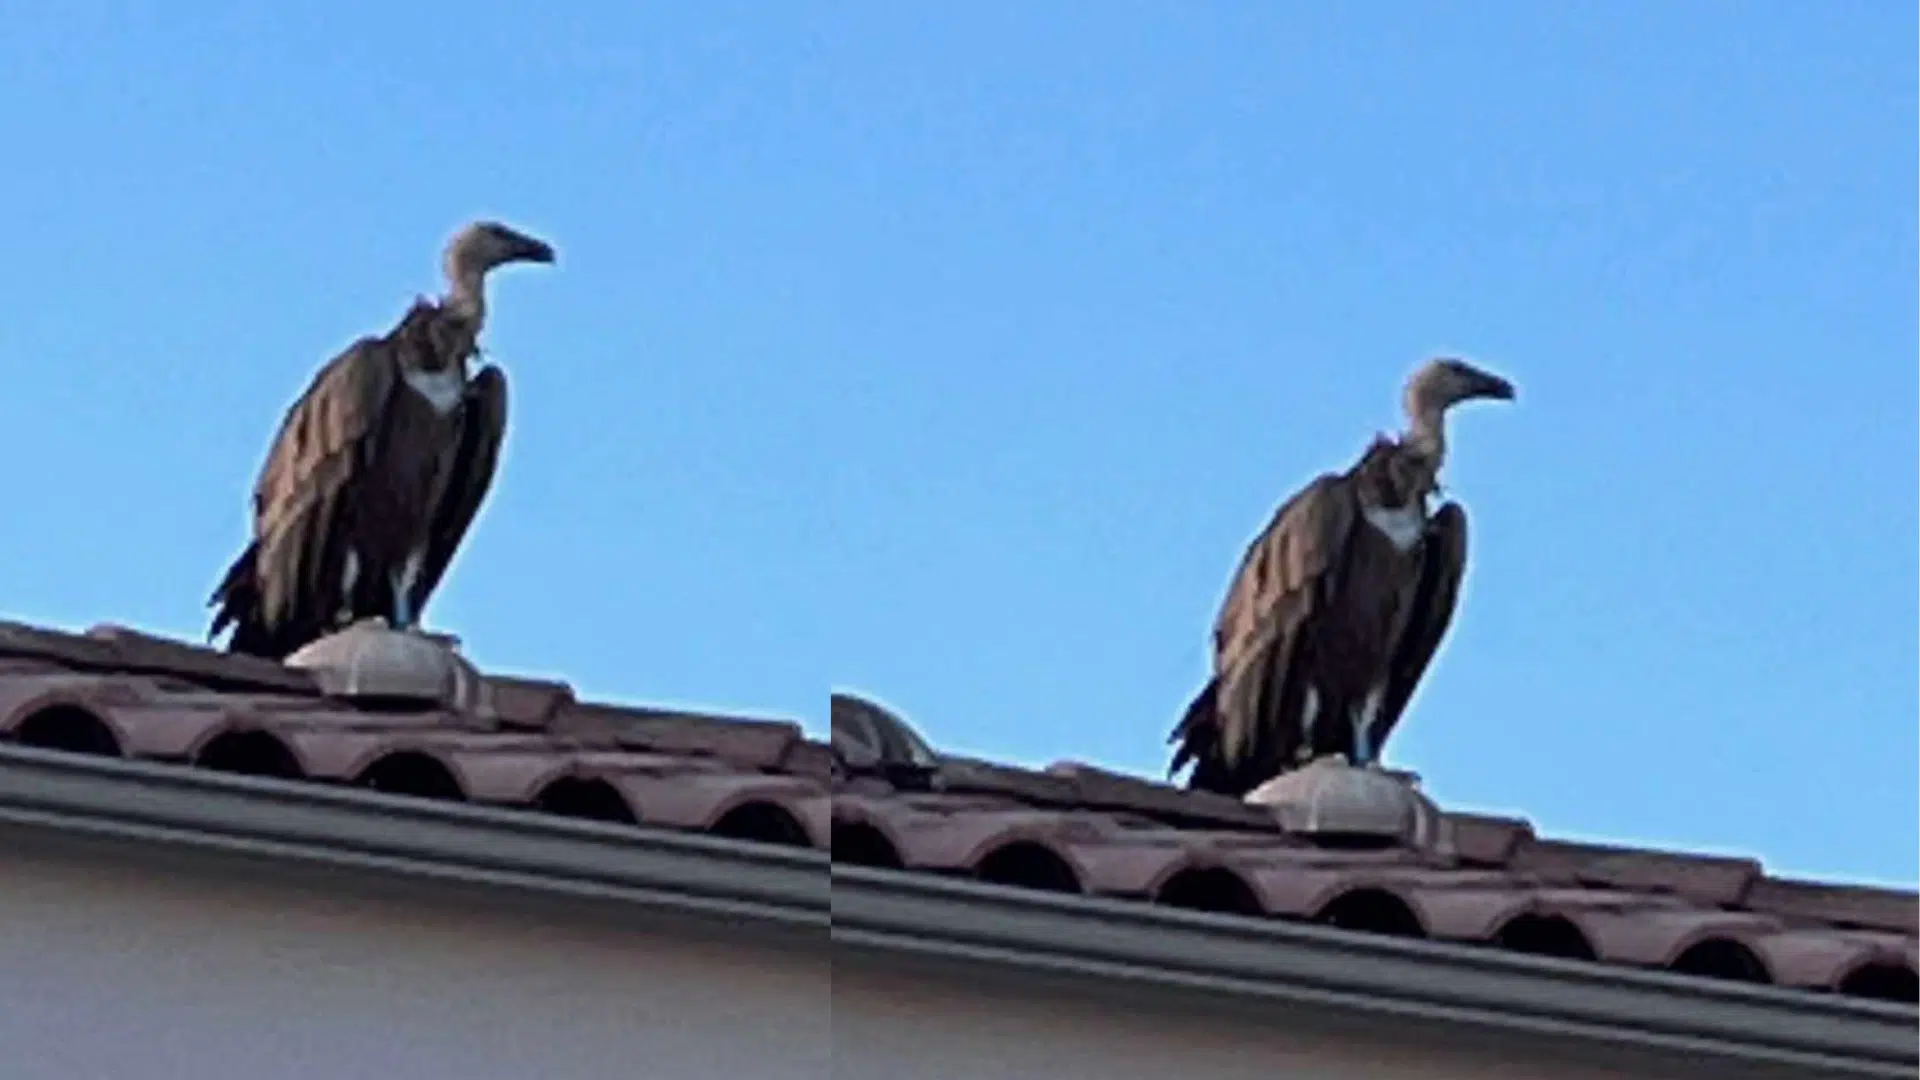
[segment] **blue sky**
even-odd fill
[[[765,4],[263,6],[74,2],[11,11],[0,39],[0,202],[8,207],[0,440],[14,513],[0,534],[6,614],[75,628],[106,620],[198,638],[208,591],[244,538],[247,493],[279,416],[319,364],[435,286],[439,244],[464,219],[494,214],[553,239],[562,261],[497,280],[489,346],[513,379],[513,425],[503,476],[429,616],[492,668],[563,675],[589,694],[795,716],[823,731],[827,685],[865,691],[903,710],[941,747],[1034,765],[1071,758],[1158,775],[1166,731],[1206,672],[1208,627],[1241,548],[1285,495],[1396,424],[1399,381],[1429,353],[1458,350],[1516,379],[1521,402],[1459,416],[1447,481],[1473,514],[1473,568],[1451,638],[1387,753],[1450,805],[1524,814],[1556,834],[1755,854],[1781,872],[1914,883],[1917,863],[1916,581],[1916,13],[1904,4],[1400,3],[1393,6],[1227,3]]]

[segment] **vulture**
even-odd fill
[[[1284,502],[1244,553],[1215,622],[1213,675],[1186,708],[1168,741],[1177,745],[1168,775],[1193,762],[1187,788],[1240,797],[1266,781],[1313,758],[1340,753],[1353,765],[1377,768],[1382,749],[1453,618],[1465,564],[1468,521],[1462,507],[1450,500],[1429,514],[1446,448],[1444,423],[1450,407],[1472,399],[1513,400],[1516,392],[1509,381],[1449,357],[1427,362],[1407,380],[1402,398],[1409,426],[1397,439],[1377,435],[1351,469],[1321,474]]]
[[[449,288],[437,301],[419,297],[385,335],[361,337],[323,367],[285,415],[253,492],[252,538],[213,593],[210,641],[231,623],[228,651],[278,660],[319,637],[360,619],[379,616],[396,630],[417,629],[422,610],[471,524],[493,479],[506,425],[507,389],[504,374],[490,363],[468,378],[486,312],[484,285],[488,271],[511,262],[554,263],[552,246],[496,222],[480,221],[459,230],[444,249],[443,268]]]

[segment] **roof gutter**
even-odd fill
[[[188,852],[492,888],[624,905],[666,915],[718,920],[730,927],[812,931],[824,945],[830,919],[828,859],[825,853],[662,830],[644,829],[459,803],[431,801],[370,791],[0,745],[0,828],[121,842],[141,851]]]
[[[1430,941],[1389,938],[1317,926],[1210,914],[1121,901],[1004,888],[969,881],[838,864],[832,868],[833,940],[837,957],[851,947],[905,957],[1083,978],[1089,987],[1121,985],[1258,1005],[1292,1004],[1351,1013],[1393,1016],[1647,1053],[1683,1065],[1682,1074],[1721,1075],[1742,1067],[1818,1076],[1912,1078],[1920,1062],[1914,1009],[1890,1004],[1509,953]]]

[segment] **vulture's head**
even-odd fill
[[[1463,401],[1482,399],[1510,401],[1515,398],[1515,389],[1508,380],[1472,366],[1459,359],[1442,357],[1428,362],[1409,378],[1405,391],[1405,401],[1409,413],[1417,416],[1441,412]]]
[[[549,244],[497,222],[481,221],[466,226],[449,241],[444,254],[444,269],[449,280],[456,283],[470,281],[501,265],[517,262],[552,264],[555,260],[555,252]]]

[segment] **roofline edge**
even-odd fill
[[[1911,1078],[1920,1059],[1914,1010],[1895,1005],[1516,954],[1435,941],[1398,939],[1279,921],[1262,921],[1083,896],[1051,894],[872,868],[834,865],[832,941],[885,954],[979,964],[1248,1001],[1293,1003],[1350,1012],[1386,1014],[1510,1033],[1575,1039],[1625,1047],[1685,1062],[1816,1070],[1816,1075]]]
[[[817,931],[824,943],[830,918],[828,856],[822,852],[743,842],[701,834],[620,826],[457,802],[440,802],[344,787],[229,774],[167,765],[0,744],[0,825],[278,862],[370,871],[448,883],[508,888],[557,897],[609,901],[669,914]]]

